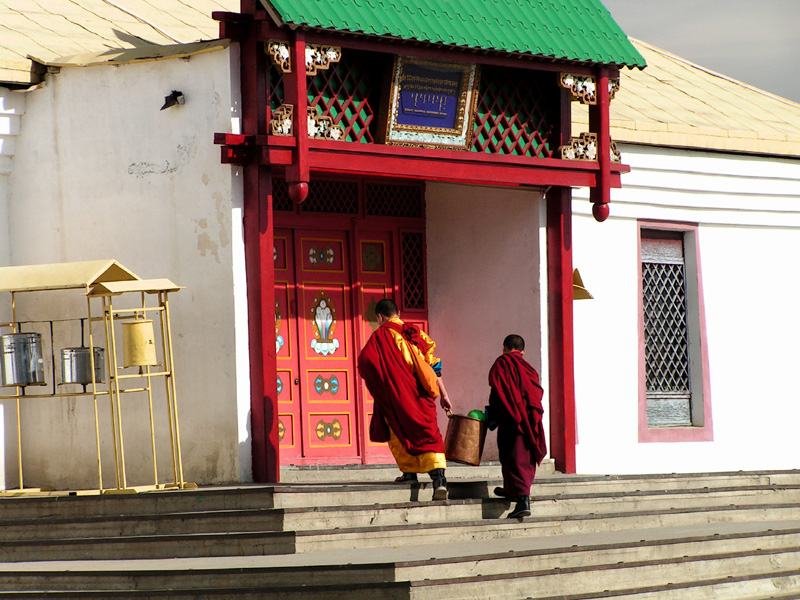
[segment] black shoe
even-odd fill
[[[434,490],[432,500],[446,500],[448,497],[448,493],[446,485],[445,469],[435,469],[429,472],[429,474],[432,480]]]
[[[515,510],[508,515],[507,518],[522,518],[531,516],[530,505],[530,496],[523,496],[518,498]]]
[[[499,497],[504,498],[509,498],[509,496],[506,492],[503,487],[495,487],[494,490],[494,494]]]
[[[393,480],[398,483],[413,483],[418,481],[416,473],[404,473],[400,476]]]

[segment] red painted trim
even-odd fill
[[[667,443],[713,441],[713,426],[706,325],[698,228],[696,224],[648,221],[639,221],[637,256],[638,329],[639,362],[638,369],[638,439],[640,443],[662,442]],[[703,395],[703,426],[655,429],[647,427],[646,402],[646,382],[644,326],[642,298],[641,245],[641,229],[650,229],[689,232],[694,233],[697,278],[696,285],[698,296],[698,308],[700,357]],[[691,376],[696,377],[697,373],[693,372]]]
[[[309,148],[312,153],[345,153],[351,156],[350,160],[371,160],[377,158],[418,158],[451,162],[460,162],[472,164],[501,165],[509,165],[559,169],[567,171],[590,172],[597,171],[600,164],[596,161],[576,160],[572,161],[555,158],[543,158],[436,149],[390,146],[378,144],[366,144],[320,140],[309,140]],[[255,144],[276,149],[281,148],[292,148],[296,145],[294,138],[285,136],[273,136],[256,136]],[[615,174],[630,172],[630,166],[618,163],[610,163],[609,170]],[[562,144],[567,142],[561,139]]]
[[[550,455],[555,461],[556,469],[564,473],[576,473],[576,439],[574,373],[574,349],[573,328],[571,188],[553,188],[546,194],[547,210],[547,230],[549,365]]]
[[[558,159],[532,158],[513,156],[503,156],[429,149],[396,147],[309,140],[309,171],[346,174],[352,176],[371,176],[402,177],[407,179],[444,181],[473,184],[591,187],[597,182],[598,163],[594,161],[569,161]],[[261,148],[261,164],[287,167],[287,172],[292,159],[292,139],[269,136],[269,146]],[[608,178],[611,187],[621,188],[620,174],[631,171],[628,165],[612,164]]]

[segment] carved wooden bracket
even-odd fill
[[[305,58],[306,74],[313,77],[320,70],[327,70],[331,63],[335,63],[340,61],[342,54],[340,47],[330,46],[324,46],[313,44],[307,44],[305,50]]]
[[[340,141],[344,140],[344,130],[341,126],[333,124],[333,119],[330,117],[318,115],[315,107],[311,106],[308,109],[308,138],[319,138]]]
[[[264,50],[271,58],[273,63],[281,73],[291,73],[292,69],[291,60],[291,55],[288,43],[282,41],[270,40],[264,44]]]
[[[292,127],[292,122],[294,110],[294,106],[291,104],[283,104],[274,110],[270,122],[270,134],[278,136],[290,136],[293,134]]]
[[[570,143],[567,145],[560,146],[559,151],[562,159],[569,160],[588,160],[592,161],[597,160],[597,134],[589,132],[584,132],[577,138],[570,138]]]
[[[598,160],[598,135],[590,132],[584,132],[577,138],[570,138],[570,144],[566,145],[560,146],[559,151],[562,159],[569,160]],[[621,163],[621,155],[613,139],[610,143],[610,158],[612,162]]]
[[[621,163],[621,154],[617,148],[616,143],[612,140],[610,143],[610,158],[612,162]]]
[[[563,88],[570,90],[572,96],[583,104],[593,105],[597,103],[596,86],[596,79],[592,76],[583,76],[565,73],[559,74],[559,85]],[[616,93],[620,88],[620,82],[619,78],[610,78],[608,83],[609,89],[609,100],[613,99]]]

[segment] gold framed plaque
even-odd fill
[[[425,59],[397,56],[394,61],[391,82],[385,139],[386,145],[396,145],[430,147],[442,147],[465,150],[471,143],[475,108],[480,73],[478,65],[437,61]]]

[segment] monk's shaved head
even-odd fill
[[[386,298],[381,300],[377,303],[375,307],[375,311],[376,315],[381,315],[387,318],[391,318],[396,316],[399,314],[399,310],[395,302],[392,299]]]
[[[525,343],[524,339],[520,336],[516,334],[510,334],[504,339],[503,344],[505,349],[512,350],[525,351]]]

